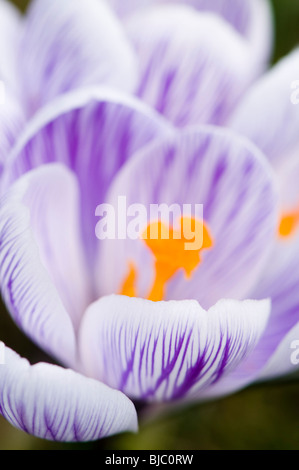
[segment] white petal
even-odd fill
[[[134,89],[137,76],[136,61],[133,52],[117,19],[103,1],[93,0],[34,0],[30,6],[26,21],[20,64],[28,108],[31,113],[58,95],[79,87],[103,84],[129,91]]]
[[[270,359],[259,375],[259,379],[269,379],[276,378],[280,376],[293,373],[299,371],[299,321],[282,340]]]
[[[138,56],[140,65],[140,79],[137,91],[138,95],[174,123],[180,127],[192,124],[209,123],[220,124],[224,123],[241,96],[259,73],[254,55],[247,42],[220,18],[212,14],[196,12],[191,8],[184,6],[166,6],[152,9],[145,14],[141,11],[132,16],[126,24],[126,29]],[[223,54],[223,50],[229,50],[230,54]]]
[[[267,74],[257,82],[247,94],[232,117],[230,124],[235,130],[248,137],[260,148],[273,164],[277,168],[287,163],[294,155],[298,151],[299,145],[299,104],[295,104],[292,99],[292,95],[297,91],[292,87],[293,83],[299,76],[299,48],[283,59]]]
[[[137,427],[137,419],[135,410],[132,402],[120,392],[111,389],[100,383],[69,370],[43,363],[30,366],[27,360],[21,358],[11,350],[5,347],[5,364],[0,366],[0,413],[14,426],[24,431],[40,438],[58,441],[91,441],[127,430],[136,431]]]
[[[127,17],[136,11],[145,7],[162,4],[182,4],[191,6],[200,11],[208,11],[218,15],[224,19],[240,34],[247,39],[253,49],[257,59],[263,62],[268,60],[272,50],[273,34],[273,18],[271,6],[269,0],[183,0],[151,0],[108,0],[121,17]],[[144,16],[148,13],[143,10]]]
[[[45,166],[27,174],[16,183],[1,201],[0,232],[0,281],[3,298],[11,315],[20,328],[44,349],[69,364],[73,364],[76,357],[76,349],[74,329],[77,320],[76,309],[84,309],[87,303],[84,290],[86,283],[85,271],[80,263],[82,255],[78,238],[78,227],[76,227],[76,184],[67,169]]]
[[[102,299],[90,306],[84,317],[80,333],[81,357],[88,374],[105,382],[111,386],[120,389],[130,397],[152,401],[167,401],[181,399],[199,399],[203,392],[208,393],[209,387],[219,382],[235,369],[247,356],[255,346],[266,325],[270,310],[269,302],[221,300],[208,311],[203,310],[196,301],[153,302],[145,300],[119,296],[110,296]]]

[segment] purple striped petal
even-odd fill
[[[0,0],[0,176],[11,149],[14,144],[17,137],[24,125],[25,119],[24,113],[22,105],[20,84],[18,66],[18,58],[20,42],[22,31],[21,15],[17,9],[12,3],[5,0]]]
[[[204,308],[208,308],[221,298],[232,298],[241,299],[247,296],[264,268],[275,241],[278,216],[277,205],[277,194],[271,169],[263,155],[249,142],[226,130],[208,127],[179,132],[177,136],[154,143],[143,150],[130,161],[113,183],[107,200],[114,208],[118,218],[119,195],[126,196],[126,207],[139,202],[145,207],[147,217],[139,231],[143,231],[150,222],[151,204],[165,204],[169,207],[176,203],[183,214],[185,204],[189,204],[191,215],[195,215],[195,204],[203,204],[203,220],[208,224],[214,243],[212,249],[202,252],[202,261],[193,274],[192,279],[187,281],[182,271],[177,273],[167,286],[166,300],[197,299]],[[147,297],[152,284],[154,264],[154,259],[137,233],[137,239],[127,236],[126,239],[102,240],[102,248],[96,277],[99,281],[99,294],[104,295],[121,292],[121,287],[127,275],[129,263],[135,263],[137,274],[137,294],[142,297]],[[127,222],[134,220],[128,215]]]
[[[204,398],[214,399],[226,395],[233,393],[236,389],[241,389],[253,382],[267,380],[298,372],[299,362],[299,322],[284,336],[280,335],[281,341],[275,341],[270,337],[268,329],[273,329],[272,310],[269,322],[256,347],[250,355],[226,378],[221,382],[212,386],[208,392],[204,394]],[[280,325],[283,326],[283,320]]]
[[[0,412],[13,426],[37,437],[50,440],[70,442],[95,440],[128,430],[137,431],[137,418],[135,408],[128,398],[120,392],[111,389],[95,380],[89,379],[70,370],[66,370],[49,364],[42,363],[31,366],[27,360],[21,358],[12,350],[5,348],[5,364],[0,366]]]
[[[272,252],[269,262],[264,270],[261,278],[253,291],[254,298],[260,298],[265,295],[271,296],[273,304],[273,310],[270,323],[267,332],[267,336],[273,340],[275,346],[281,339],[299,320],[299,294],[298,290],[299,280],[298,266],[299,260],[299,238],[298,233],[293,240],[285,240],[278,241]]]
[[[0,177],[4,167],[9,160],[10,153],[25,125],[26,120],[24,111],[19,101],[16,97],[10,94],[5,85],[3,89],[4,95],[4,102],[0,104]]]
[[[257,56],[263,61],[268,59],[272,49],[273,23],[271,8],[269,0],[185,0],[183,5],[189,5],[201,11],[206,11],[215,13],[223,18],[239,33],[247,39],[254,49]],[[161,4],[182,4],[181,0],[109,0],[112,5],[120,16],[124,17],[143,7]]]
[[[94,258],[97,242],[94,231],[95,227],[95,209],[104,199],[107,190],[116,173],[133,154],[153,139],[171,132],[170,125],[151,110],[138,101],[125,95],[120,94],[109,89],[86,88],[61,97],[46,107],[31,121],[16,148],[6,175],[7,179],[6,185],[13,181],[26,172],[45,163],[56,162],[63,163],[76,173],[80,183],[82,206],[82,228],[85,246],[91,264]]]
[[[49,353],[69,364],[74,364],[76,356],[75,331],[81,315],[90,301],[88,285],[88,277],[85,268],[79,233],[78,209],[79,205],[77,184],[73,176],[63,166],[48,165],[27,174],[18,181],[1,200],[0,221],[0,282],[3,298],[13,319],[28,336]]]
[[[273,360],[269,369],[269,375],[280,375],[280,373],[286,373],[292,369],[290,361],[286,361],[287,351],[291,354],[286,345],[296,330],[299,320],[299,294],[298,290],[299,280],[298,266],[299,262],[299,238],[298,234],[290,240],[279,240],[272,252],[271,257],[258,282],[251,294],[253,297],[258,299],[267,296],[271,297],[272,305],[272,311],[268,326],[259,344],[250,361],[250,368],[259,370],[268,362],[269,358],[274,354]],[[278,368],[275,374],[275,367]],[[280,354],[282,358],[280,361]]]
[[[137,76],[136,61],[132,50],[126,38],[118,21],[103,1],[93,0],[63,0],[34,0],[30,6],[25,26],[20,64],[28,108],[31,113],[55,97],[60,94],[82,86],[105,84],[127,91],[133,90]]]
[[[247,94],[232,117],[230,126],[242,134],[250,138],[265,154],[273,164],[280,170],[280,166],[285,164],[293,158],[298,157],[299,137],[298,129],[299,125],[299,105],[292,102],[292,96],[295,91],[292,87],[293,82],[299,78],[299,49],[298,49],[283,59],[261,79],[257,82]]]
[[[218,397],[232,392],[237,386],[241,389],[253,381],[273,378],[296,371],[297,363],[292,363],[292,356],[299,358],[299,295],[298,291],[299,279],[298,269],[299,259],[299,239],[298,235],[292,240],[278,242],[272,251],[271,256],[264,270],[258,279],[255,287],[248,296],[256,299],[271,298],[272,308],[267,327],[263,333],[259,342],[251,354],[234,372],[231,377],[209,391],[209,397]],[[298,341],[297,347],[298,354],[291,347]]]
[[[88,374],[122,391],[132,398],[153,401],[168,401],[182,399],[199,399],[201,394],[230,373],[245,359],[257,342],[266,325],[270,309],[269,301],[249,301],[241,302],[229,300],[220,301],[208,311],[203,310],[196,301],[188,301],[154,302],[120,296],[112,296],[101,299],[89,307],[83,319],[80,334],[81,358]]]
[[[199,13],[186,6],[165,6],[153,8],[145,13],[141,11],[132,16],[126,24],[127,33],[133,44],[139,59],[141,76],[137,92],[138,96],[152,106],[176,125],[181,127],[191,124],[209,123],[220,124],[224,123],[234,107],[257,73],[255,58],[246,41],[241,37],[227,24],[215,15]],[[229,54],[223,54],[223,50],[230,50]]]
[[[263,151],[273,165],[278,175],[280,186],[280,214],[286,213],[297,207],[299,202],[298,177],[299,173],[298,159],[299,137],[298,133],[299,121],[299,106],[292,102],[293,82],[299,74],[299,51],[296,50],[278,64],[259,82],[252,89],[248,94],[232,119],[232,126],[239,131],[251,138]],[[251,294],[255,298],[272,297],[272,312],[269,324],[260,344],[252,358],[250,367],[254,369],[263,365],[274,352],[283,338],[299,322],[299,295],[298,291],[299,275],[298,271],[299,255],[299,241],[298,232],[285,239],[278,239],[268,265],[265,269],[257,286]]]

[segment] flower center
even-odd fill
[[[162,222],[154,222],[149,224],[141,236],[147,247],[152,253],[154,260],[155,274],[153,283],[147,297],[148,300],[159,301],[165,299],[165,290],[167,284],[179,270],[183,269],[186,279],[190,280],[194,271],[201,262],[201,258],[200,254],[202,250],[211,248],[214,244],[207,225],[202,221],[194,218],[182,217],[180,220],[180,229],[178,230],[168,226]],[[129,272],[121,288],[121,295],[136,296],[136,287],[137,271],[134,264],[130,263],[129,268]]]
[[[297,208],[293,210],[285,213],[281,218],[278,231],[279,233],[279,237],[282,238],[286,238],[292,236],[299,226],[299,209]]]

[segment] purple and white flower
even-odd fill
[[[249,138],[265,155],[274,169],[279,190],[279,217],[290,216],[285,220],[293,225],[293,229],[283,237],[278,237],[265,270],[250,294],[250,298],[272,298],[272,314],[262,342],[263,348],[259,349],[254,360],[259,362],[271,352],[273,356],[266,369],[262,372],[261,377],[274,377],[295,370],[290,360],[290,344],[299,338],[299,271],[297,267],[299,254],[299,191],[298,187],[299,117],[299,107],[291,102],[292,85],[299,76],[299,49],[295,50],[259,79],[259,75],[265,70],[272,50],[272,15],[269,2],[262,0],[248,2],[238,1],[230,2],[219,0],[209,2],[205,0],[189,0],[182,5],[178,0],[146,0],[142,2],[133,0],[125,3],[120,0],[109,0],[121,18],[128,36],[136,51],[141,72],[137,94],[177,126],[184,127],[200,123],[226,126]],[[216,13],[226,20],[225,24],[210,12]]]
[[[277,240],[277,229],[285,195],[291,194],[296,202],[296,184],[291,184],[296,166],[298,108],[290,103],[290,85],[298,70],[297,51],[260,79],[270,53],[271,19],[266,1],[190,1],[190,6],[166,5],[136,6],[136,2],[112,2],[121,16],[124,27],[105,3],[99,0],[78,1],[34,0],[26,19],[22,19],[2,0],[0,4],[7,29],[0,30],[10,47],[0,65],[0,78],[6,82],[7,100],[0,114],[2,176],[0,218],[0,282],[3,298],[15,323],[37,344],[67,368],[46,364],[31,365],[5,346],[5,365],[0,366],[0,413],[15,426],[38,437],[66,441],[86,441],[137,428],[137,415],[132,400],[167,403],[205,400],[236,391],[259,378],[289,372],[293,366],[285,355],[288,340],[298,333],[298,302],[296,265],[299,254],[296,232],[291,242]],[[162,301],[147,300],[155,275],[155,259],[143,240],[97,240],[95,210],[99,203],[114,203],[119,195],[125,195],[130,203],[204,204],[204,218],[213,239],[213,246],[202,254],[189,280],[179,268],[167,280]],[[136,298],[121,294],[131,262],[134,266]],[[279,179],[283,157],[295,164]]]

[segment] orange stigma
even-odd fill
[[[292,236],[298,228],[299,226],[299,209],[295,209],[295,210],[287,212],[281,217],[278,232],[280,238],[287,238]]]
[[[136,287],[135,287],[137,275],[136,267],[135,267],[134,263],[130,262],[129,265],[129,271],[127,276],[122,286],[120,293],[120,295],[124,295],[130,297],[136,297]]]
[[[182,217],[180,220],[180,229],[177,230],[168,226],[162,222],[156,222],[150,223],[144,232],[141,237],[154,256],[155,266],[155,275],[153,283],[147,298],[153,301],[159,301],[165,299],[165,293],[166,285],[177,272],[182,269],[185,275],[186,279],[190,279],[194,271],[201,262],[201,251],[213,247],[213,241],[207,226],[203,221],[189,217]],[[136,280],[136,269],[134,265],[130,263],[129,273],[122,287],[121,295],[136,296],[135,284]]]

